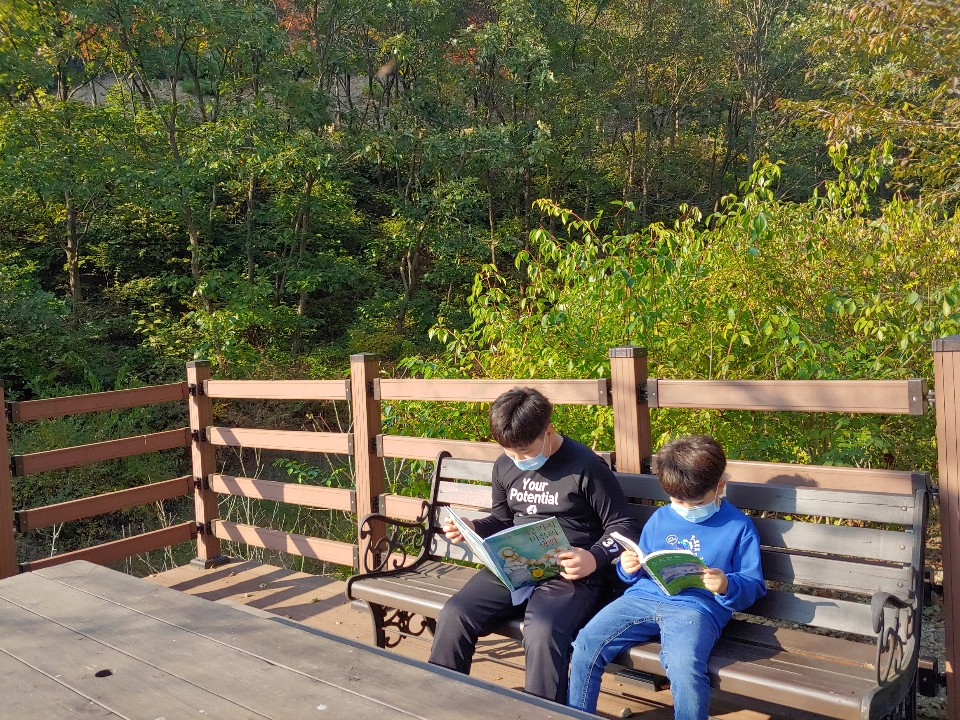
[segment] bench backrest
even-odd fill
[[[909,603],[922,592],[928,506],[928,474],[764,463],[729,463],[727,499],[752,517],[761,538],[763,567],[769,594],[743,614],[758,620],[773,620],[873,637],[870,597],[881,590]],[[443,508],[451,504],[467,517],[482,517],[490,509],[492,462],[458,459],[441,455],[434,470],[432,528],[444,518]],[[615,473],[641,525],[667,499],[655,475]],[[466,546],[449,544],[440,533],[434,533],[429,553],[439,559],[471,560]]]

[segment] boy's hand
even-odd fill
[[[632,575],[638,572],[641,568],[641,564],[636,553],[630,550],[624,550],[619,557],[621,567],[625,573]]]
[[[570,580],[575,580],[591,575],[597,568],[597,563],[596,559],[591,552],[582,548],[573,548],[558,553],[557,557],[563,570],[560,575],[564,578]]]
[[[463,537],[460,531],[452,520],[448,518],[444,522],[441,529],[446,539],[453,544],[458,544],[463,541]],[[471,529],[474,529],[474,525],[472,521],[464,518],[463,522],[468,525]]]
[[[707,568],[702,572],[702,577],[705,588],[713,593],[722,595],[725,594],[728,587],[728,579],[725,573],[720,568]]]

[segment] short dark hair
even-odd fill
[[[655,455],[655,471],[665,492],[671,497],[683,501],[697,500],[719,485],[726,467],[726,457],[723,449],[715,439],[708,435],[693,435],[675,439],[665,444]]]
[[[503,393],[492,403],[489,414],[489,425],[492,436],[502,447],[510,449],[523,448],[529,445],[546,430],[551,420],[553,407],[549,400],[536,389],[525,387],[516,387]]]

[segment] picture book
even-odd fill
[[[557,557],[558,553],[572,548],[558,521],[553,517],[531,523],[513,526],[483,539],[451,508],[447,509],[452,520],[460,531],[473,556],[472,560],[486,565],[510,590],[517,604],[528,597],[533,588],[539,581],[558,575],[562,570]]]
[[[637,543],[615,531],[609,535],[624,548],[635,552],[647,573],[667,595],[675,595],[687,588],[704,588],[701,573],[706,567],[705,563],[693,553],[687,550],[662,550],[647,554],[643,552]]]

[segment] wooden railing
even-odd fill
[[[193,482],[192,477],[182,477],[95,496],[83,498],[32,509],[14,510],[12,500],[12,477],[19,477],[163,450],[189,447],[189,428],[184,428],[78,446],[8,457],[7,422],[27,422],[73,415],[148,406],[160,403],[183,402],[187,395],[186,382],[166,385],[49,399],[4,403],[3,389],[0,385],[0,403],[6,406],[0,424],[0,515],[4,519],[0,531],[0,577],[79,559],[103,564],[188,541],[196,537],[195,524],[188,522],[45,558],[17,563],[14,529],[24,532],[192,494]]]
[[[599,449],[624,473],[649,472],[652,453],[651,409],[674,408],[767,411],[865,413],[923,415],[932,399],[924,380],[874,381],[715,381],[648,378],[646,351],[628,346],[610,350],[610,377],[588,380],[426,380],[382,378],[376,355],[352,355],[349,378],[324,381],[232,381],[211,379],[209,362],[188,363],[186,383],[74,397],[7,403],[7,416],[0,415],[0,520],[0,551],[0,577],[81,556],[101,563],[197,537],[197,563],[208,567],[223,561],[220,541],[238,542],[348,566],[356,566],[357,544],[226,521],[218,516],[218,497],[233,496],[354,513],[358,519],[377,507],[402,517],[416,517],[422,505],[419,499],[386,494],[384,461],[388,458],[431,460],[443,449],[465,459],[491,460],[500,454],[500,447],[491,443],[382,433],[382,403],[409,401],[488,403],[515,384],[538,387],[553,403],[612,407],[615,446]],[[166,448],[191,447],[192,476],[45,507],[14,511],[11,497],[11,467],[17,476]],[[952,618],[960,619],[960,556],[956,550],[960,531],[960,336],[934,343],[943,550],[948,682],[955,698],[960,690],[953,672]],[[8,466],[7,418],[15,422],[187,400],[190,428],[14,457]],[[194,491],[195,522],[17,566],[14,524],[22,531],[187,494]],[[352,456],[355,476],[352,489],[318,487],[219,474],[215,465],[215,448],[225,446]],[[335,400],[350,403],[353,431],[342,433],[298,432],[256,428],[229,428],[213,423],[214,399]],[[731,482],[764,483],[772,479],[796,479],[796,484],[851,490],[863,482],[899,490],[911,473],[732,460],[728,467]]]

